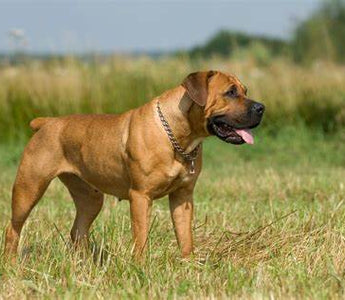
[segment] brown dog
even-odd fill
[[[192,236],[193,190],[200,171],[202,162],[201,143],[206,136],[215,135],[226,142],[236,144],[253,143],[253,138],[249,130],[260,123],[264,110],[264,106],[246,97],[246,89],[236,77],[219,72],[211,71],[191,73],[181,85],[169,91],[138,108],[119,115],[76,115],[54,118],[37,118],[30,123],[32,129],[36,131],[24,151],[13,188],[12,205],[12,218],[6,232],[5,254],[16,254],[21,230],[30,212],[42,196],[52,179],[58,177],[68,189],[75,203],[76,209],[76,216],[71,232],[73,242],[87,241],[90,226],[101,210],[105,193],[129,200],[133,234],[136,255],[140,255],[145,247],[149,229],[150,212],[153,200],[168,195],[171,213],[177,239],[184,257],[189,255],[193,249]]]

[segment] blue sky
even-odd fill
[[[50,0],[32,1],[26,0],[18,1],[14,0],[8,1],[0,0],[0,51],[4,52],[20,46],[11,44],[8,32],[12,29],[19,29],[24,32],[27,43],[24,47],[33,52],[58,52],[112,51],[121,52],[131,51],[168,50],[187,48],[203,42],[219,29],[228,29],[279,37],[289,38],[298,20],[303,20],[314,10],[318,7],[320,1],[314,0],[280,0],[260,1],[256,0],[220,1],[195,1],[191,0],[179,1],[175,0],[143,1],[120,0],[116,1],[74,1],[66,0],[56,1]]]

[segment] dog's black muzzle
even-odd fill
[[[229,143],[236,144],[241,144],[245,143],[242,137],[236,133],[236,129],[242,129],[246,130],[251,129],[256,127],[260,124],[266,107],[262,104],[248,99],[251,105],[247,111],[247,113],[241,114],[232,114],[230,113],[213,116],[210,117],[207,122],[207,129],[210,134],[215,135],[222,140]]]

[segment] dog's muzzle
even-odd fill
[[[207,126],[209,133],[215,135],[222,140],[228,143],[237,144],[237,145],[245,143],[252,144],[254,143],[254,139],[252,134],[251,129],[257,127],[260,123],[266,107],[262,104],[257,102],[253,102],[248,111],[244,116],[238,116],[234,117],[229,114],[227,114],[212,116],[208,119]]]

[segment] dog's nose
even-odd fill
[[[257,115],[261,116],[264,113],[265,107],[263,104],[259,103],[254,103],[252,106],[251,110]]]

